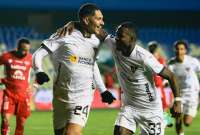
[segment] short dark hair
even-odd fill
[[[20,38],[22,39],[19,39],[17,44],[17,48],[20,48],[22,44],[26,43],[24,44],[30,44],[30,41],[29,40],[25,38]]]
[[[150,41],[148,44],[148,48],[149,52],[153,53],[152,54],[158,49],[159,43],[156,41]]]
[[[174,48],[177,49],[180,44],[183,44],[186,50],[188,50],[188,41],[181,39],[182,40],[178,40],[174,42]]]
[[[137,35],[138,31],[137,33],[137,26],[133,23],[129,21],[121,23],[118,27],[118,29],[125,28],[129,29],[130,31],[131,36],[136,39],[137,39],[138,35],[137,37],[138,33]]]
[[[80,20],[85,17],[90,15],[94,15],[96,10],[100,10],[99,6],[98,8],[97,5],[90,3],[85,3],[87,4],[83,4],[79,9],[78,14],[79,21]]]

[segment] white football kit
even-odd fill
[[[43,48],[35,52],[33,65],[37,71],[42,71],[42,66],[41,62],[43,57],[49,53],[52,59],[55,72],[53,90],[53,94],[54,128],[57,129],[63,128],[68,122],[73,123],[80,124],[78,125],[84,126],[87,120],[91,104],[93,97],[92,82],[93,84],[94,78],[97,86],[102,92],[106,90],[100,75],[99,70],[95,61],[100,42],[94,34],[92,34],[91,38],[84,38],[81,32],[75,29],[70,36],[68,35],[62,38],[51,38],[43,41]]]
[[[194,117],[196,116],[198,104],[198,95],[200,87],[199,88],[199,83],[198,78],[196,72],[200,72],[200,65],[199,61],[195,58],[187,55],[185,55],[182,63],[178,62],[175,58],[172,58],[169,62],[169,68],[176,76],[177,77],[180,89],[180,91],[182,99],[182,107],[183,113],[191,116]]]
[[[117,76],[121,87],[123,92],[123,97],[122,99],[123,105],[116,121],[115,124],[116,125],[124,127],[134,132],[138,123],[142,129],[142,134],[152,134],[163,135],[164,133],[163,117],[161,99],[159,94],[155,87],[153,79],[153,73],[160,73],[165,67],[157,61],[151,53],[136,44],[136,45],[129,57],[126,57],[121,54],[121,52],[116,49],[116,42],[114,37],[108,36],[104,42],[111,48],[112,53],[115,63]]]

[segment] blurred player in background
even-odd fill
[[[187,126],[191,125],[192,122],[197,113],[198,102],[199,84],[198,78],[196,72],[199,72],[200,70],[200,65],[199,61],[195,58],[188,55],[186,55],[188,47],[188,43],[186,41],[182,40],[179,40],[174,43],[175,51],[175,57],[170,59],[169,63],[169,67],[172,71],[177,76],[179,85],[180,87],[181,97],[180,99],[182,104],[183,116],[179,118],[176,119],[176,131],[178,135],[184,135],[183,128],[182,129],[182,124],[183,122],[185,126]]]
[[[27,118],[30,114],[30,88],[29,86],[30,72],[32,65],[32,56],[29,52],[30,48],[30,44],[29,40],[23,38],[18,41],[17,45],[17,49],[3,54],[0,57],[0,65],[3,65],[5,69],[5,78],[1,78],[1,83],[5,85],[6,89],[4,90],[3,101],[2,110],[1,115],[2,113],[1,130],[1,134],[4,135],[8,135],[9,131],[9,121],[12,115],[16,115],[16,124],[15,135],[23,135],[24,129],[24,125]]]
[[[173,119],[168,115],[167,111],[168,111],[170,106],[168,106],[167,99],[167,98],[171,98],[170,97],[165,95],[168,94],[165,91],[163,82],[163,78],[160,76],[156,74],[154,74],[154,79],[155,85],[161,96],[163,110],[164,112],[164,120],[166,124],[166,126],[171,127],[173,124]],[[164,58],[161,55],[159,51],[159,46],[160,46],[158,42],[156,41],[152,41],[148,43],[148,49],[159,62],[165,66],[166,66],[166,62]]]
[[[93,79],[96,85],[101,93],[103,103],[104,102],[111,104],[115,99],[109,91],[107,91],[104,85],[97,65],[95,61],[96,57],[99,48],[100,40],[94,35],[99,33],[100,30],[104,24],[103,20],[103,16],[100,10],[96,5],[92,4],[85,4],[81,6],[78,13],[80,22],[78,23],[77,28],[72,30],[70,35],[60,38],[56,36],[51,36],[52,38],[43,41],[42,45],[34,54],[33,62],[36,71],[37,71],[36,77],[37,83],[42,84],[48,81],[49,79],[47,74],[43,72],[42,67],[42,60],[47,54],[51,55],[55,71],[54,81],[53,88],[53,111],[54,129],[55,135],[82,135],[82,129],[85,125],[89,114],[91,104],[93,97],[93,89],[92,91]]]

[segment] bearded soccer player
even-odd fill
[[[87,121],[89,115],[91,103],[93,98],[93,92],[92,88],[93,80],[94,79],[96,85],[102,84],[101,93],[102,98],[103,102],[110,103],[115,99],[110,92],[106,90],[105,86],[103,86],[103,82],[100,77],[99,69],[95,61],[96,57],[99,47],[100,41],[94,34],[98,33],[104,24],[103,20],[103,16],[100,10],[96,5],[92,4],[84,4],[80,9],[78,13],[80,21],[77,28],[72,31],[71,35],[62,38],[58,38],[51,36],[51,38],[43,41],[42,46],[34,54],[33,59],[34,67],[37,72],[36,76],[38,84],[42,84],[48,81],[48,77],[42,69],[42,59],[47,55],[51,55],[55,72],[53,87],[53,115],[54,131],[55,135],[82,135],[82,129],[85,125]]]
[[[3,100],[2,111],[1,134],[4,135],[8,135],[9,129],[9,121],[12,115],[16,115],[16,124],[15,135],[23,135],[24,127],[25,122],[28,117],[30,114],[30,100],[29,95],[30,89],[29,84],[30,72],[32,65],[32,56],[29,52],[30,48],[30,44],[29,40],[25,39],[20,39],[18,42],[16,50],[11,51],[5,53],[0,56],[0,65],[3,65],[5,69],[5,78],[1,79],[1,83],[2,83],[7,87],[4,91]]]

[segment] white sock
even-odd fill
[[[178,135],[184,135],[184,132],[183,132]]]

